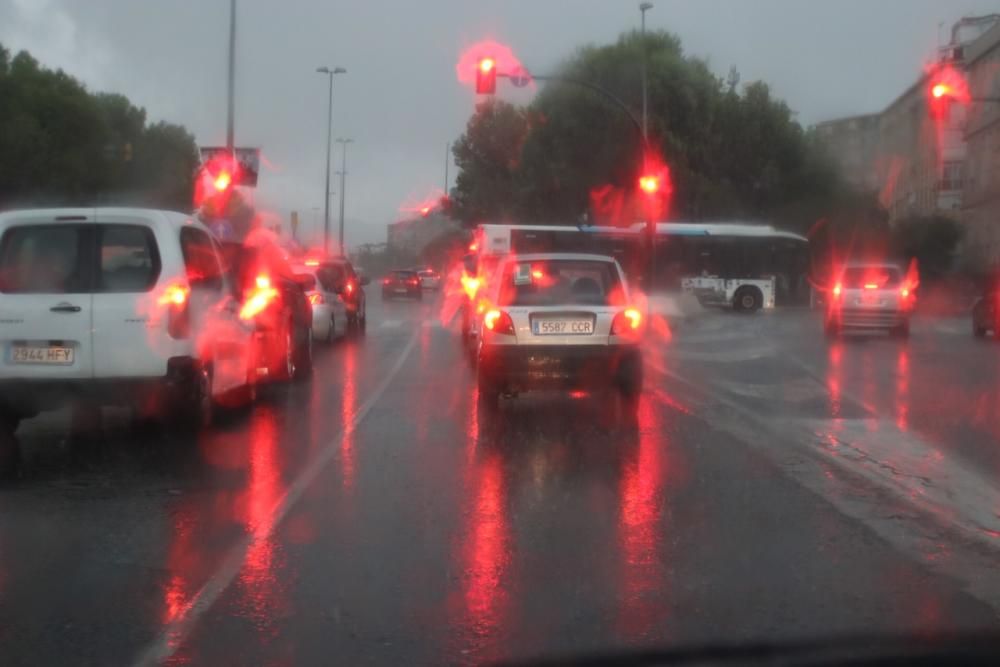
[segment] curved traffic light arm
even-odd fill
[[[643,131],[642,124],[631,109],[620,98],[610,91],[598,85],[588,81],[574,78],[556,75],[542,75],[528,74],[529,79],[541,81],[551,81],[581,86],[599,94],[625,112],[636,128],[645,148],[649,148],[648,139]],[[509,74],[498,74],[499,77],[511,79],[515,77]]]

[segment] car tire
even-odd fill
[[[895,327],[890,330],[890,333],[894,338],[905,339],[909,338],[910,333],[910,329],[909,322],[906,322]]]
[[[362,304],[360,313],[357,320],[356,327],[356,333],[359,335],[363,335],[366,333],[367,319],[366,305]]]
[[[296,381],[303,381],[311,377],[313,370],[313,344],[312,327],[306,328],[306,341],[295,350],[295,368],[292,379]]]
[[[835,322],[831,320],[827,320],[824,325],[824,333],[827,339],[835,339],[839,337],[841,331],[839,325]]]
[[[19,420],[15,417],[6,415],[0,417],[0,480],[10,480],[16,476],[20,463],[20,448],[15,434]]]
[[[186,434],[193,434],[213,424],[215,406],[212,391],[213,374],[211,365],[206,364],[199,368],[189,386],[181,389],[181,395],[176,398],[176,406],[168,418],[175,432]]]
[[[324,342],[328,344],[332,344],[335,340],[336,328],[336,322],[335,317],[331,314],[330,318],[328,331]]]
[[[987,333],[987,329],[978,325],[975,321],[973,321],[972,330],[974,337],[979,338],[985,338]]]
[[[746,286],[738,289],[734,295],[733,300],[733,308],[738,312],[752,313],[760,310],[763,304],[763,296],[758,288],[750,286]]]

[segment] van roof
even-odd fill
[[[144,208],[124,207],[68,207],[64,208],[47,208],[12,210],[0,214],[0,227],[15,223],[70,222],[84,222],[102,224],[118,223],[129,219],[156,224],[163,224],[175,227],[198,224],[193,215],[174,211]]]

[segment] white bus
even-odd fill
[[[808,274],[811,263],[807,238],[771,226],[741,222],[702,223],[666,222],[657,224],[654,289],[683,289],[692,293],[705,305],[717,305],[752,311],[785,303],[809,303]],[[477,228],[475,241],[480,274],[486,275],[501,257],[511,253],[560,252],[587,252],[615,257],[632,280],[649,288],[648,265],[648,246],[644,222],[627,228],[586,226],[482,224]]]

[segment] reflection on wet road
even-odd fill
[[[934,632],[997,627],[999,576],[975,564],[989,529],[998,472],[998,350],[917,325],[908,345],[888,339],[824,341],[808,312],[744,318],[708,312],[656,339],[647,358],[647,389],[635,424],[619,418],[601,392],[568,396],[538,394],[504,401],[497,420],[478,413],[473,371],[463,361],[454,332],[441,325],[435,302],[371,304],[368,336],[319,351],[313,382],[272,392],[252,408],[189,443],[113,425],[107,443],[71,465],[68,446],[41,422],[24,426],[27,477],[0,493],[0,656],[4,663],[125,664],[147,655],[175,664],[467,663],[703,642],[794,639],[868,632]]]

